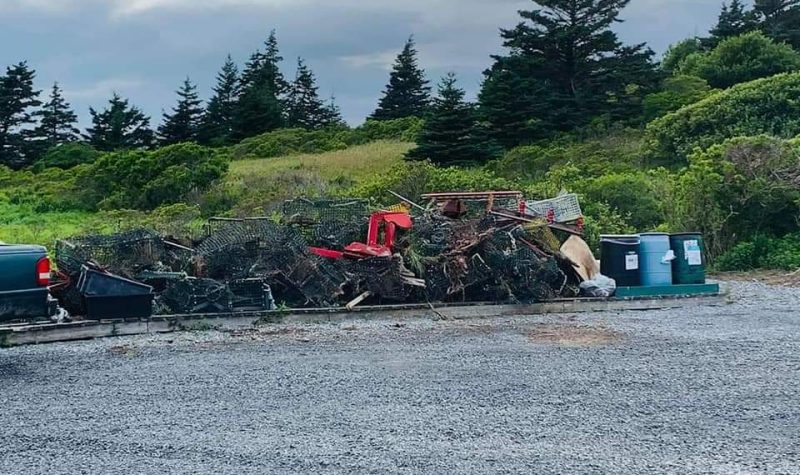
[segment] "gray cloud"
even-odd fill
[[[450,70],[456,72],[472,98],[477,93],[484,69],[490,65],[490,55],[502,51],[498,28],[512,26],[518,21],[517,10],[535,7],[531,0],[285,0],[0,0],[0,58],[7,64],[26,59],[39,71],[39,87],[46,89],[51,82],[59,80],[85,123],[89,105],[102,106],[103,98],[116,90],[159,120],[162,109],[170,109],[174,100],[174,90],[187,75],[198,82],[204,94],[209,94],[216,73],[229,52],[241,64],[274,27],[278,32],[287,76],[293,76],[295,58],[302,55],[317,74],[322,95],[335,94],[349,122],[357,123],[370,113],[387,79],[387,70],[405,40],[413,33],[417,39],[421,63],[433,81]],[[647,42],[657,51],[663,51],[670,43],[708,29],[719,11],[719,0],[633,0],[622,16],[626,21],[616,28],[627,43]]]

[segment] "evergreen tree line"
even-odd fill
[[[465,103],[463,90],[456,87],[454,75],[445,77],[440,85],[439,94],[425,114],[427,119],[416,149],[408,154],[411,159],[431,159],[440,163],[480,162],[499,155],[503,150],[549,138],[561,133],[572,133],[593,124],[619,123],[631,126],[641,126],[659,113],[666,113],[707,96],[713,87],[726,88],[738,83],[800,68],[800,0],[756,0],[749,10],[740,0],[723,3],[717,24],[710,30],[708,37],[685,40],[671,48],[661,65],[654,61],[654,52],[644,44],[624,45],[611,29],[630,0],[535,0],[536,9],[519,12],[521,20],[514,28],[500,30],[507,54],[494,56],[492,65],[486,72],[476,105]],[[375,118],[381,118],[386,112],[399,109],[395,102],[415,103],[424,102],[425,85],[424,74],[414,71],[414,64],[405,53],[398,58],[392,80]],[[414,85],[415,90],[397,93],[406,84]]]
[[[674,46],[660,65],[646,44],[624,45],[612,29],[630,0],[535,0],[533,9],[520,11],[520,23],[501,32],[505,53],[492,57],[476,102],[468,102],[453,73],[442,78],[435,98],[424,70],[420,66],[414,37],[409,38],[394,64],[386,87],[370,120],[389,120],[415,116],[427,119],[417,147],[408,154],[409,159],[429,159],[441,163],[484,162],[513,147],[579,130],[593,124],[620,123],[639,127],[649,118],[647,110],[667,110],[675,105],[670,88],[685,88],[689,83],[694,90],[685,97],[698,97],[707,93],[708,85],[671,77],[688,56],[711,51],[744,34],[759,32],[781,47],[800,49],[800,0],[756,0],[750,9],[739,0],[723,4],[719,19],[706,38],[687,40]],[[217,76],[212,96],[204,105],[193,82],[187,78],[177,92],[177,104],[163,115],[162,124],[154,131],[146,114],[115,93],[103,110],[90,109],[92,124],[82,135],[75,127],[77,119],[56,83],[45,101],[34,87],[35,72],[24,62],[8,68],[0,80],[0,163],[16,167],[28,165],[52,146],[83,140],[99,150],[141,148],[185,142],[222,146],[284,127],[321,128],[344,125],[339,110],[332,98],[328,103],[320,98],[315,76],[302,59],[298,59],[295,77],[290,81],[281,74],[282,59],[274,30],[260,49],[253,53],[241,71],[230,55]],[[781,51],[771,54],[784,70],[795,62]],[[764,47],[759,38],[750,38],[740,48]],[[728,87],[727,77],[717,83],[713,87]],[[694,70],[703,70],[704,64],[694,64]]]
[[[731,0],[730,4],[724,3],[716,26],[712,28],[708,37],[699,39],[702,47],[707,50],[713,49],[726,39],[738,36],[755,31],[760,31],[777,42],[787,44],[796,49],[800,49],[800,0],[754,0],[752,7],[748,9],[741,0]]]
[[[276,36],[273,30],[262,49],[253,53],[241,73],[230,55],[217,76],[212,96],[205,105],[199,96],[196,85],[187,77],[177,92],[177,103],[170,111],[163,114],[161,125],[153,130],[150,116],[115,92],[102,111],[90,107],[91,124],[82,135],[76,126],[78,119],[58,84],[54,84],[47,100],[43,103],[42,92],[34,87],[36,72],[24,62],[7,68],[6,74],[0,77],[0,165],[19,168],[32,164],[51,148],[68,143],[82,141],[101,151],[144,148],[187,142],[213,146],[229,145],[250,137],[284,127],[314,129],[345,125],[340,111],[333,98],[326,102],[320,97],[315,75],[302,59],[298,59],[295,78],[291,82],[285,79],[280,68],[283,59],[279,52]]]

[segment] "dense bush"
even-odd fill
[[[12,171],[0,165],[0,189],[2,189],[2,199],[10,203],[38,213],[78,210],[86,208],[78,195],[74,173],[56,168],[46,169],[37,175],[28,170]]]
[[[676,71],[683,61],[689,56],[695,53],[701,52],[702,48],[700,40],[697,38],[690,38],[681,41],[670,46],[665,53],[660,66],[663,71],[671,74]]]
[[[230,152],[232,159],[272,158],[290,155],[305,154],[316,154],[346,149],[351,146],[360,145],[379,140],[398,140],[408,142],[414,142],[419,134],[423,123],[421,119],[413,117],[386,121],[368,121],[360,127],[354,129],[340,126],[317,130],[295,129],[281,129],[244,140],[239,144],[231,147]]]
[[[800,67],[800,54],[787,44],[777,43],[757,31],[726,39],[710,52],[691,54],[683,60],[678,68],[679,73],[703,78],[714,88],[727,88],[737,84],[771,76],[781,73],[797,71]]]
[[[352,132],[349,128],[336,128],[317,130],[295,129],[282,129],[247,139],[231,148],[231,155],[233,159],[253,158],[271,158],[294,154],[315,153],[322,153],[347,148]]]
[[[800,133],[800,73],[791,73],[758,80],[732,87],[656,120],[649,124],[646,131],[645,156],[651,163],[668,164],[676,166],[686,165],[687,158],[696,147],[704,149],[733,137],[766,134],[789,139]]]
[[[666,197],[672,194],[666,192],[672,185],[665,170],[642,172],[612,173],[596,177],[587,177],[580,167],[568,165],[552,168],[544,178],[521,188],[529,199],[543,199],[552,198],[562,192],[573,192],[578,194],[586,222],[587,241],[596,248],[599,243],[599,234],[625,234],[662,228],[665,220],[664,210],[669,206],[664,201]]]
[[[584,177],[598,176],[611,172],[631,171],[638,168],[642,138],[641,131],[628,129],[608,130],[585,138],[565,137],[547,144],[523,146],[512,149],[502,158],[487,165],[489,170],[500,176],[513,180],[535,181],[543,179],[552,168],[573,165],[579,167]]]
[[[756,236],[752,240],[740,243],[724,254],[716,261],[715,268],[721,271],[747,271],[757,269],[778,269],[793,270],[800,269],[800,232],[775,239],[764,236]]]
[[[664,222],[663,203],[663,196],[659,195],[651,177],[646,172],[638,172],[634,173],[609,174],[590,180],[582,187],[582,191],[589,202],[604,203],[621,216],[637,231],[652,231]]]
[[[704,79],[695,76],[681,75],[666,78],[663,85],[662,91],[648,95],[644,98],[643,103],[645,120],[649,122],[657,118],[703,99],[715,92]]]
[[[228,171],[228,158],[218,151],[193,144],[179,144],[152,151],[123,151],[104,155],[93,164],[84,166],[78,173],[78,183],[84,202],[91,206],[103,209],[153,209],[163,204],[175,203],[184,199],[191,193],[205,190]]]
[[[397,199],[386,191],[390,190],[399,193],[409,199],[416,200],[423,194],[433,192],[502,190],[515,188],[516,184],[512,181],[499,177],[492,172],[481,168],[438,167],[426,161],[400,163],[385,172],[374,176],[350,189],[343,191],[342,195],[376,199],[382,204],[396,203]]]
[[[33,165],[33,170],[38,173],[48,168],[70,169],[78,165],[92,163],[102,154],[89,145],[84,143],[68,143],[51,148]]]
[[[592,202],[584,199],[582,203],[582,209],[585,219],[584,239],[593,251],[596,257],[600,257],[600,236],[606,234],[619,235],[636,233],[638,231],[628,223],[626,218],[617,212],[608,205],[601,202]]]
[[[368,120],[364,124],[353,131],[353,145],[366,143],[379,140],[396,140],[406,142],[415,142],[421,131],[424,123],[423,119],[416,117],[407,117],[405,118],[384,121]]]
[[[760,136],[736,138],[695,153],[690,158],[690,167],[678,178],[672,205],[675,212],[672,219],[672,228],[703,232],[706,237],[708,250],[713,258],[731,249],[735,243],[762,234],[781,236],[797,230],[800,211],[800,145],[795,142]]]

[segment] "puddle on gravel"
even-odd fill
[[[620,343],[626,339],[625,334],[603,327],[595,327],[560,324],[538,324],[531,327],[526,331],[526,335],[532,343],[537,344],[577,348],[587,348],[608,346]]]

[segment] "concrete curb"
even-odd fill
[[[450,320],[494,318],[508,316],[532,316],[552,314],[602,312],[643,311],[725,305],[728,296],[724,292],[717,295],[683,297],[624,299],[574,299],[522,305],[488,304],[427,306],[423,305],[405,305],[365,307],[348,312],[340,308],[260,312],[243,312],[230,314],[158,316],[147,319],[129,319],[75,322],[58,324],[23,324],[0,326],[0,347],[5,347],[75,341],[123,336],[169,333],[183,331],[217,330],[232,331],[272,324],[336,324],[352,321],[428,319],[445,319]]]

